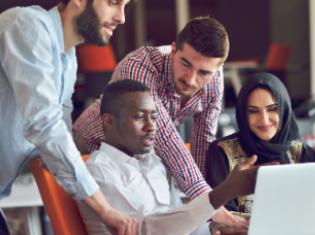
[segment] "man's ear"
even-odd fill
[[[108,113],[104,113],[102,117],[102,123],[105,129],[106,129],[112,126],[115,118],[114,116]]]
[[[176,44],[174,40],[171,45],[171,55],[170,53],[171,60],[174,60],[174,58],[176,51]]]
[[[175,53],[176,51],[176,43],[174,40],[171,45],[172,47],[172,53]]]

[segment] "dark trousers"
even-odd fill
[[[6,222],[5,217],[4,219],[4,215],[1,209],[0,210],[0,235],[10,235]]]

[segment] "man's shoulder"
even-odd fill
[[[86,165],[89,171],[93,176],[93,177],[100,178],[101,175],[111,175],[112,172],[117,170],[116,167],[116,166],[109,156],[103,151],[99,150],[95,150],[94,152],[90,154],[89,158],[86,162]]]
[[[87,159],[86,163],[89,164],[94,165],[98,165],[99,163],[108,161],[109,157],[107,157],[107,153],[101,150],[102,149],[98,149],[94,151],[89,155],[88,161]]]
[[[27,7],[17,7],[11,8],[7,10],[0,15],[0,17],[2,24],[1,23],[2,30],[4,26],[9,27],[14,27],[14,24],[15,26],[24,28],[25,31],[27,29],[22,25],[25,24],[35,27],[38,27],[38,25],[35,25],[35,22],[43,23],[41,24],[46,25],[46,29],[48,29],[52,27],[52,21],[48,11],[45,9],[39,6],[31,6]]]
[[[134,51],[129,53],[124,59],[123,61],[128,61],[139,62],[143,63],[147,65],[151,65],[157,67],[159,67],[164,64],[165,60],[167,59],[170,54],[170,46],[163,46],[157,47],[149,46],[145,46],[139,48]]]
[[[25,20],[47,18],[49,18],[49,14],[47,10],[39,6],[35,5],[36,6],[21,7],[17,7],[11,8],[5,11],[1,14],[1,16],[12,17],[10,18],[17,17],[25,18]]]
[[[125,58],[126,59],[140,60],[147,59],[153,61],[157,58],[155,57],[162,57],[166,56],[171,53],[170,52],[168,49],[167,50],[168,46],[153,47],[154,46],[143,46],[129,53]],[[169,53],[167,52],[169,51]]]
[[[170,75],[169,68],[170,54],[166,54],[166,48],[164,53],[162,47],[158,47],[145,46],[138,49],[130,53],[118,64],[112,77],[112,81],[122,79],[132,79],[140,81],[146,84],[148,87],[156,89],[159,87],[163,87],[164,83],[163,79],[159,79]]]

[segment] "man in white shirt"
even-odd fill
[[[256,169],[251,167],[256,158],[252,158],[243,166],[239,166],[226,181],[208,195],[204,195],[177,209],[173,208],[178,205],[178,195],[171,192],[172,185],[168,183],[166,171],[161,161],[153,152],[153,146],[156,130],[156,123],[157,113],[154,102],[146,86],[136,81],[130,80],[121,80],[111,84],[106,88],[102,98],[101,113],[105,137],[105,143],[103,142],[100,149],[91,154],[90,158],[87,162],[87,167],[105,195],[109,203],[115,208],[139,220],[138,234],[160,234],[181,235],[190,233],[211,218],[216,209],[233,195],[249,193],[253,191]],[[81,214],[90,235],[111,234],[110,230],[100,220],[94,211],[82,203],[78,203]],[[240,167],[252,168],[246,171],[239,171]]]

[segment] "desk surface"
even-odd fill
[[[12,192],[10,196],[1,200],[0,201],[0,208],[7,208],[24,207],[28,207],[41,206],[43,205],[34,177],[29,173],[18,177],[13,185]]]

